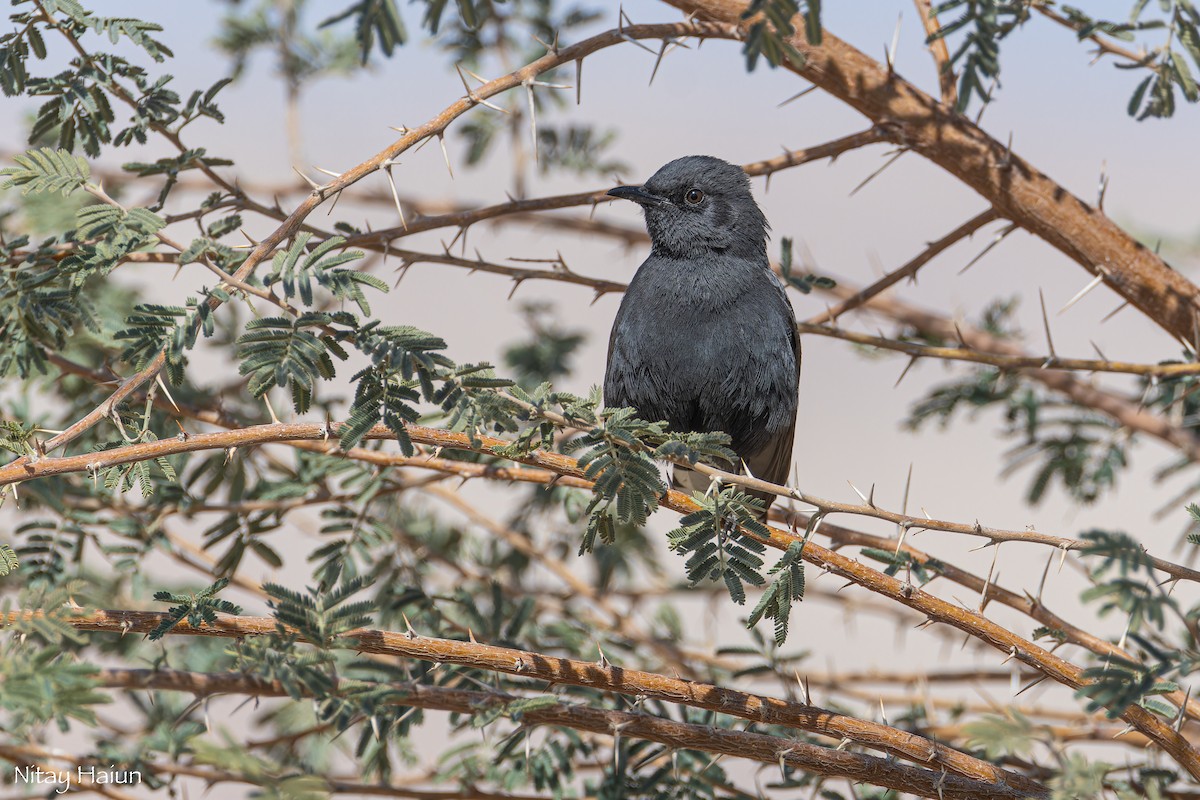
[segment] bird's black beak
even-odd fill
[[[661,204],[665,199],[646,190],[644,186],[619,186],[608,191],[607,195],[618,198],[627,199],[644,206]]]

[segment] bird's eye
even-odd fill
[[[685,196],[686,202],[692,205],[698,205],[704,198],[704,193],[700,190],[696,188],[691,188]]]

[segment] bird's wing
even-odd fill
[[[784,484],[788,482],[791,467],[793,447],[796,425],[796,416],[794,412],[791,425],[784,434],[774,437],[763,449],[746,461],[751,474],[770,483]],[[791,334],[791,342],[794,349],[797,377],[799,376],[801,364],[801,344],[794,325],[794,312],[785,288],[774,273],[768,269],[771,279],[778,290],[793,323]],[[763,497],[769,504],[773,497]]]
[[[796,426],[796,415],[786,432],[772,438],[763,449],[747,460],[747,466],[754,477],[776,484],[786,484],[790,476],[793,448]],[[800,359],[800,345],[797,337],[795,347],[797,365]]]

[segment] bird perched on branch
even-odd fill
[[[710,156],[688,156],[668,163],[641,186],[619,186],[607,194],[641,204],[652,243],[651,253],[637,271],[622,300],[610,337],[604,392],[606,407],[634,407],[643,419],[667,422],[674,431],[727,432],[741,464],[713,464],[729,471],[748,471],[755,477],[781,485],[788,480],[797,412],[800,351],[793,310],[783,287],[770,269],[766,247],[769,226],[751,193],[747,176],[741,168]],[[677,466],[672,479],[677,488],[704,492],[709,482],[705,475]],[[770,505],[774,495],[752,492]]]

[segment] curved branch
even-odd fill
[[[1200,316],[1200,289],[1118,226],[1101,211],[1091,207],[965,118],[826,30],[819,45],[809,44],[804,37],[805,24],[797,17],[795,34],[789,41],[805,58],[801,65],[784,62],[789,69],[865,115],[877,125],[888,126],[897,141],[935,163],[981,195],[1000,214],[1056,248],[1092,274],[1104,277],[1106,284],[1176,338],[1192,343]],[[748,6],[740,0],[664,0],[689,15],[738,26],[743,35],[748,23],[742,16]]]
[[[611,665],[605,661],[593,663],[477,643],[422,636],[411,630],[405,633],[358,628],[339,637],[352,642],[355,652],[456,664],[557,684],[579,686],[700,708],[764,724],[788,727],[873,749],[974,780],[1022,792],[1019,796],[1044,796],[1047,790],[1036,782],[913,733],[809,705]],[[105,610],[77,615],[67,620],[75,629],[94,632],[149,633],[169,617],[164,613]],[[194,627],[183,622],[171,629],[174,634],[240,638],[277,632],[275,618],[222,615],[217,622]],[[13,611],[0,618],[7,624],[32,618],[39,612]],[[309,641],[295,631],[301,641]]]
[[[1087,383],[1064,371],[1040,369],[1021,370],[1021,374],[1069,398],[1076,403],[1104,414],[1128,429],[1146,434],[1170,445],[1191,462],[1200,462],[1200,438],[1166,419],[1147,410],[1140,404]],[[865,306],[903,324],[909,325],[926,334],[949,340],[960,340],[965,346],[982,351],[1022,358],[1029,356],[1018,345],[989,333],[949,319],[938,314],[891,298],[875,297]],[[847,287],[839,286],[830,291],[839,296],[851,293]]]
[[[977,800],[982,796],[1001,800],[1038,796],[1001,784],[980,782],[939,771],[917,768],[882,758],[824,747],[764,734],[677,722],[642,713],[615,711],[561,702],[520,712],[523,725],[552,725],[617,737],[629,737],[658,742],[673,748],[702,750],[778,766],[782,762],[795,769],[832,777],[844,777],[930,798]],[[269,697],[290,696],[282,684],[239,673],[196,673],[168,670],[100,670],[98,677],[100,684],[115,688],[185,691],[199,695],[230,693]],[[453,689],[416,684],[394,684],[388,703],[474,715],[519,698],[504,693]],[[206,634],[209,628],[191,632]]]
[[[1063,358],[1055,356],[1035,356],[988,352],[971,348],[936,346],[858,333],[826,325],[803,322],[796,325],[798,332],[833,338],[857,344],[909,354],[913,359],[926,358],[974,363],[994,366],[1003,370],[1020,371],[1040,370],[1101,372],[1156,377],[1176,377],[1200,374],[1200,363],[1167,363],[1151,364],[1089,359]]]
[[[442,136],[451,123],[486,99],[530,82],[543,73],[574,61],[580,61],[598,51],[632,39],[693,37],[710,38],[733,38],[737,30],[727,25],[703,21],[653,25],[632,25],[598,34],[574,45],[556,50],[506,75],[484,84],[449,106],[434,118],[415,129],[406,129],[401,138],[379,153],[336,177],[327,184],[316,187],[276,229],[256,246],[232,277],[244,283],[260,263],[300,230],[305,220],[318,206],[369,175],[387,168],[398,156],[424,141]],[[158,375],[165,365],[165,354],[161,351],[146,367],[126,380],[103,402],[85,416],[45,443],[45,450],[49,452],[68,444],[105,418],[138,388]],[[211,295],[207,304],[214,311],[222,302]],[[24,463],[25,458],[18,458],[12,464]]]
[[[951,603],[809,540],[802,550],[803,560],[926,615],[931,620],[952,626],[1075,690],[1088,684],[1080,668],[979,614]],[[332,436],[331,426],[323,424],[283,423],[212,434],[204,434],[130,445],[101,453],[57,458],[44,458],[38,462],[0,468],[0,485],[32,477],[89,470],[181,452],[298,440],[322,441]],[[517,458],[507,452],[508,441],[482,436],[472,438],[463,434],[411,425],[408,430],[412,442],[435,447],[478,452],[533,466],[574,479],[585,478],[575,458],[539,450]],[[1151,712],[1133,704],[1122,711],[1122,718],[1157,744],[1194,777],[1200,779],[1200,755],[1183,735]],[[768,536],[760,537],[746,530],[741,533],[782,551],[803,538],[776,528],[768,528]],[[692,513],[700,507],[682,492],[669,491],[659,500],[660,505],[682,514]],[[391,439],[395,435],[381,425],[368,432],[367,439]],[[699,463],[692,468],[705,472],[716,472]],[[772,491],[791,493],[784,487],[772,487]]]
[[[457,211],[410,220],[407,225],[360,234],[348,238],[347,246],[365,247],[380,246],[394,239],[431,230],[449,227],[466,228],[475,223],[507,216],[611,202],[614,198],[607,195],[607,188],[579,193],[509,201],[501,204]],[[821,159],[835,159],[845,152],[889,139],[888,131],[878,126],[812,147],[784,152],[781,156],[746,164],[742,167],[751,177],[764,176],[769,177],[776,172]]]

